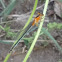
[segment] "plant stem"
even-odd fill
[[[46,0],[44,10],[43,12],[44,16],[42,20],[41,18],[41,23],[40,24],[36,35],[31,46],[24,59],[23,62],[27,62],[27,60],[32,51],[37,40],[39,36],[43,23],[46,13],[48,5],[49,0]]]
[[[24,27],[23,29],[24,29],[24,31],[21,32],[17,39],[13,44],[12,46],[13,48],[10,49],[10,52],[7,55],[3,62],[7,62],[13,50],[15,47],[13,47],[14,45],[17,45],[19,43],[19,38],[21,40],[24,35],[23,36],[25,29],[29,25],[29,23],[31,21],[32,17],[33,16],[37,6],[38,0],[35,0],[35,4],[34,4],[34,7],[32,13],[30,17],[28,20],[27,24]],[[20,38],[21,38],[21,39]]]

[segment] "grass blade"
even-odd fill
[[[58,50],[62,52],[62,49],[55,39],[54,39],[52,35],[51,37],[51,34],[44,28],[42,28],[42,31],[51,39],[52,39],[56,46],[57,46]]]
[[[15,5],[16,1],[17,0],[12,0],[12,1],[8,6],[8,7],[3,10],[0,14],[0,16],[6,15],[6,16],[11,12]]]
[[[33,49],[36,42],[38,38],[43,24],[46,13],[48,5],[49,0],[46,0],[44,9],[43,14],[44,14],[44,18],[42,19],[41,20],[37,33],[34,39],[32,44],[25,57],[23,61],[23,62],[27,62],[27,60]]]

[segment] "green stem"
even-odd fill
[[[23,29],[25,30],[25,29],[29,24],[30,20],[31,22],[32,16],[33,16],[37,6],[38,0],[35,0],[35,2],[33,10],[31,15],[30,18],[29,18],[27,23],[26,24]],[[20,38],[21,36],[22,38],[22,34],[25,32],[22,31],[18,37],[17,39],[12,46],[13,46],[17,43]],[[13,50],[11,52],[7,54],[6,59],[5,57],[4,62],[7,62]]]
[[[25,25],[23,29],[25,29],[29,24],[35,12],[37,6],[38,0],[35,0],[35,4],[32,12],[30,17],[29,17],[28,21]]]
[[[8,53],[8,54],[5,59],[4,62],[8,62],[7,61],[9,58],[11,54],[12,53]]]
[[[44,9],[43,14],[44,14],[44,18],[42,20],[41,18],[41,23],[40,24],[36,35],[34,40],[33,41],[32,45],[31,46],[24,59],[23,62],[27,62],[27,60],[32,51],[37,40],[39,36],[43,23],[46,13],[48,5],[49,0],[46,0]]]

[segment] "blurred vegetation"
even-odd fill
[[[15,32],[11,32],[10,27],[9,26],[3,27],[0,25],[0,29],[4,31],[5,33],[5,40],[7,38],[14,39],[16,37],[16,33]]]
[[[51,30],[54,29],[52,30],[57,29],[62,29],[62,23],[52,22],[54,23],[49,23],[47,24],[47,28]]]

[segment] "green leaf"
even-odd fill
[[[58,23],[55,22],[47,24],[48,29],[51,29],[49,30],[54,29],[62,29],[62,23]]]
[[[60,46],[50,33],[44,28],[42,28],[42,31],[51,39],[52,39],[56,46],[57,46],[58,50],[62,52],[62,48]]]
[[[0,29],[5,30],[1,25],[0,24]]]
[[[8,32],[7,33],[6,37],[11,37],[9,38],[14,39],[15,38],[17,33],[11,32],[10,31]]]
[[[9,13],[10,15],[10,13],[14,7],[16,2],[16,0],[11,0],[10,4],[7,6],[8,7],[4,9],[0,14],[0,16],[6,15],[6,17]]]
[[[5,27],[5,32],[9,32],[10,31],[10,27],[6,26],[8,27]]]
[[[54,28],[53,27],[51,23],[50,23],[46,25],[48,26],[47,27],[50,29]]]
[[[5,7],[5,5],[3,0],[0,0],[0,1],[2,5],[4,9]]]
[[[57,26],[58,29],[62,29],[62,23],[59,23]]]
[[[62,60],[59,60],[59,62],[62,62]]]

